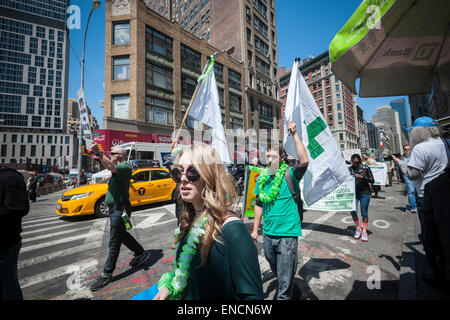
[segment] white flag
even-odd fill
[[[223,163],[231,163],[225,134],[222,122],[222,118],[219,101],[219,96],[214,71],[214,61],[211,61],[207,71],[206,71],[204,76],[200,80],[200,86],[196,97],[192,105],[188,115],[212,128],[212,146],[219,154]]]
[[[323,118],[321,113],[303,77],[298,69],[298,63],[295,62],[292,70],[288,92],[285,113],[284,136],[284,147],[287,153],[297,159],[297,155],[293,138],[288,134],[287,125],[291,120],[296,123],[299,135],[307,150],[309,159],[308,169],[304,176],[304,182],[303,197],[308,206],[310,206],[330,193],[344,182],[350,175],[349,171],[339,149],[331,132]]]

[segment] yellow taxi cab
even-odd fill
[[[146,168],[133,171],[129,190],[130,198],[130,204],[134,207],[152,203],[170,201],[175,201],[175,192],[176,184],[171,178],[168,170],[160,168]],[[63,193],[56,205],[56,214],[63,216],[75,216],[95,214],[100,217],[105,217],[109,215],[109,210],[104,201],[108,187],[108,180],[101,183],[88,185],[72,189]]]

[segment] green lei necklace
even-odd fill
[[[264,186],[269,176],[269,172],[268,168],[263,169],[250,166],[250,170],[255,171],[260,173],[260,176],[258,180],[259,195],[259,199],[263,202],[268,203],[272,202],[278,195],[282,182],[285,172],[288,167],[287,163],[283,162],[278,170],[277,170],[271,190],[267,194],[264,190]]]
[[[182,251],[178,260],[174,258],[173,268],[173,272],[168,272],[163,275],[158,283],[158,289],[167,288],[169,291],[169,300],[175,300],[180,298],[183,291],[187,285],[187,281],[190,275],[189,271],[191,262],[197,251],[198,244],[200,243],[200,239],[204,234],[207,221],[207,217],[203,216],[195,223],[189,233],[186,244],[182,247]],[[177,239],[180,233],[180,228],[175,229],[175,235],[176,246],[177,248],[181,239]]]

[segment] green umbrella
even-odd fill
[[[356,94],[355,80],[360,77],[360,97],[369,97],[419,94],[430,93],[433,76],[437,77],[442,91],[450,91],[450,40],[447,36],[450,28],[450,0],[365,0],[331,42],[329,52],[334,74],[341,80],[351,87],[352,91]]]

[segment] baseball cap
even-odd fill
[[[415,121],[412,127],[407,128],[407,130],[411,130],[412,128],[419,127],[427,127],[438,126],[438,123],[432,118],[424,116],[417,119]]]

